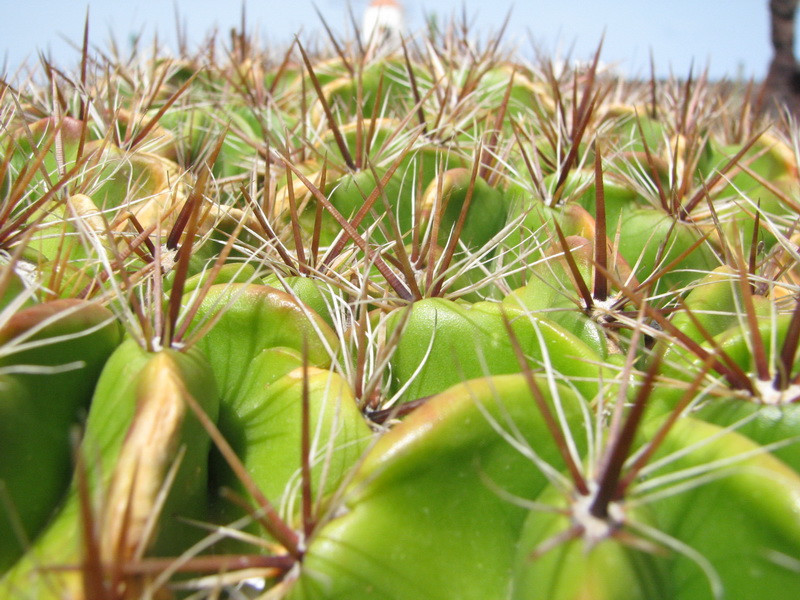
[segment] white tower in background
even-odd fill
[[[401,37],[404,32],[404,18],[402,6],[395,0],[372,0],[370,4],[365,10],[362,27],[362,40],[365,46],[376,51],[391,51],[400,47]]]

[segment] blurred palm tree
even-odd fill
[[[769,100],[784,104],[796,115],[800,115],[800,69],[794,55],[794,42],[795,18],[798,6],[798,0],[770,0],[769,5],[771,25],[771,37],[773,48],[773,56],[765,83],[765,91]]]

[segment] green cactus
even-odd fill
[[[800,567],[798,418],[800,322],[797,145],[787,123],[758,114],[743,88],[701,80],[623,81],[598,69],[599,53],[585,66],[531,65],[493,38],[477,44],[466,26],[434,27],[396,48],[340,40],[324,22],[331,44],[301,36],[283,50],[263,49],[244,31],[234,30],[223,52],[208,45],[170,59],[156,51],[123,61],[85,49],[79,74],[48,67],[0,97],[0,598],[140,600],[146,598],[559,598],[795,598]]]

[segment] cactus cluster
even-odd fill
[[[587,65],[558,69],[546,59],[528,62],[502,45],[502,31],[480,43],[463,23],[410,36],[398,48],[375,48],[334,36],[315,45],[298,39],[281,50],[259,48],[242,26],[222,52],[213,40],[200,52],[172,56],[138,47],[132,57],[89,52],[87,33],[76,72],[67,74],[44,60],[39,70],[0,91],[0,597],[75,600],[160,598],[417,599],[796,598],[800,593],[800,378],[800,292],[798,140],[792,121],[761,114],[752,89],[697,77],[629,82],[598,68],[600,50]]]

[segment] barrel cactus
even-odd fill
[[[243,29],[226,52],[185,52],[179,58],[144,53],[122,63],[84,51],[75,78],[48,68],[48,84],[7,87],[1,100],[0,226],[0,597],[69,599],[208,598],[368,599],[795,598],[800,594],[800,356],[799,189],[796,133],[785,122],[758,114],[749,91],[703,80],[631,82],[598,70],[598,61],[560,71],[544,60],[530,65],[504,49],[499,35],[483,47],[456,25],[408,37],[384,53],[331,35],[328,46],[299,39],[280,51],[259,48]]]

